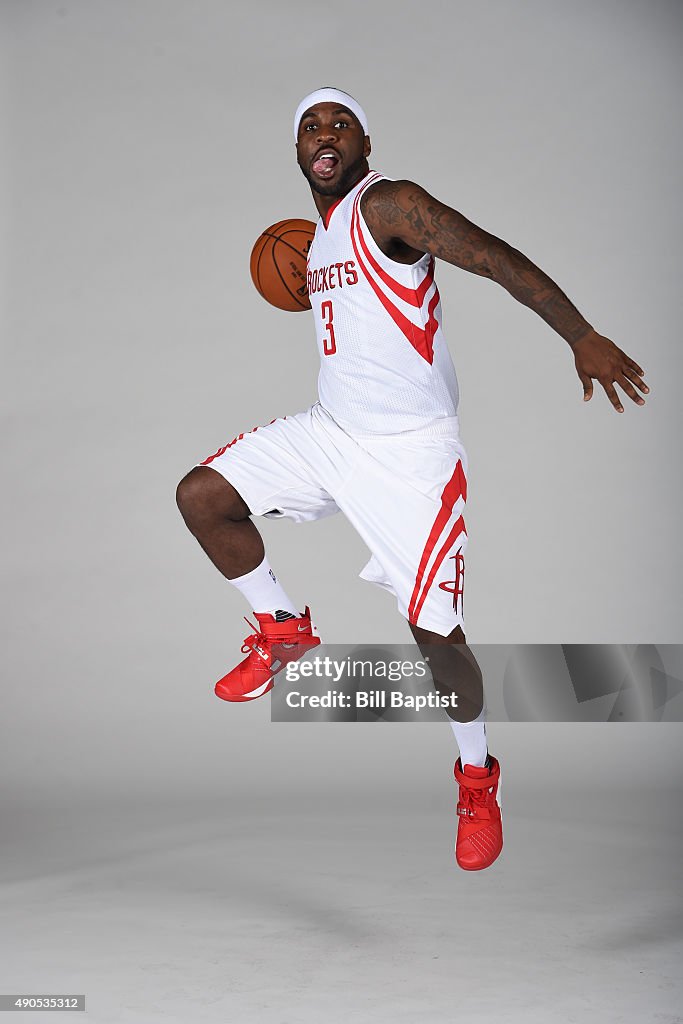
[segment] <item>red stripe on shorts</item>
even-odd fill
[[[414,610],[414,618],[409,619],[413,624],[417,624],[417,620],[421,612],[422,608],[437,572],[447,553],[461,534],[466,532],[464,520],[462,515],[454,525],[448,535],[446,540],[439,551],[434,561],[421,596]]]
[[[418,603],[423,576],[430,557],[452,513],[453,507],[457,500],[461,497],[466,501],[467,493],[467,484],[462,464],[459,459],[452,476],[446,485],[441,497],[441,507],[434,521],[421,557],[409,606],[409,621],[415,625],[428,588],[431,584],[435,570],[430,575],[426,590]]]
[[[227,449],[231,447],[238,441],[244,438],[246,433],[253,433],[259,429],[259,425],[246,432],[244,432],[239,435],[230,442],[218,449],[219,450],[200,463],[198,464],[202,466],[208,465],[217,458],[223,455]],[[269,426],[276,421],[277,417],[265,425]]]

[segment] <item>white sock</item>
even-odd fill
[[[254,612],[275,614],[276,611],[283,611],[299,617],[299,612],[278,581],[265,556],[262,563],[250,572],[242,576],[228,580],[243,594]]]
[[[459,747],[461,763],[463,767],[467,764],[480,767],[484,767],[488,753],[485,724],[486,714],[486,707],[484,706],[479,716],[469,723],[462,723],[449,719],[454,734]]]

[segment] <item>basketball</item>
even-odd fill
[[[315,223],[302,219],[287,219],[276,223],[264,230],[257,240],[252,250],[250,262],[250,269],[253,282],[261,296],[274,306],[287,311],[307,310],[311,308],[308,297],[306,275],[307,256],[315,233]]]

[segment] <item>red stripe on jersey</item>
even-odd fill
[[[434,280],[434,273],[435,261],[432,256],[425,277],[415,292],[418,306],[421,306],[424,300],[426,294]]]
[[[371,275],[364,263],[358,245],[354,236],[354,229],[358,224],[356,205],[361,192],[355,200],[351,229],[351,242],[359,265],[364,275],[382,304],[403,334],[418,353],[432,366],[433,360],[433,343],[438,324],[434,312],[439,302],[439,294],[436,288],[428,308],[428,319],[424,328],[418,327],[402,313],[386,295]]]
[[[427,308],[428,320],[423,332],[430,352],[431,357],[429,361],[431,363],[433,359],[433,342],[436,331],[439,325],[435,315],[435,311],[440,301],[439,289],[435,287],[434,293]]]
[[[345,196],[342,196],[335,201],[329,209],[323,218],[323,225],[327,231],[332,214],[342,201]]]
[[[370,265],[386,285],[401,299],[419,308],[422,304],[425,296],[434,279],[434,258],[431,259],[424,278],[417,289],[407,288],[393,278],[380,266],[371,253],[364,238],[360,221],[358,200],[355,201],[353,214],[355,225],[361,247]]]
[[[444,488],[441,498],[441,508],[438,513],[433,524],[421,557],[409,606],[409,622],[415,623],[419,613],[416,609],[423,576],[430,557],[442,532],[452,513],[453,507],[460,496],[466,501],[467,493],[467,483],[461,461],[458,460],[452,476]]]
[[[347,196],[341,196],[334,202],[325,215],[321,218],[326,231],[328,229],[331,217],[334,211]],[[373,175],[363,186],[362,191],[369,185],[373,183],[383,176],[377,172],[368,172]]]

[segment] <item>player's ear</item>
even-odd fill
[[[366,135],[364,139],[364,157],[368,157],[371,152],[371,142],[370,137]]]

